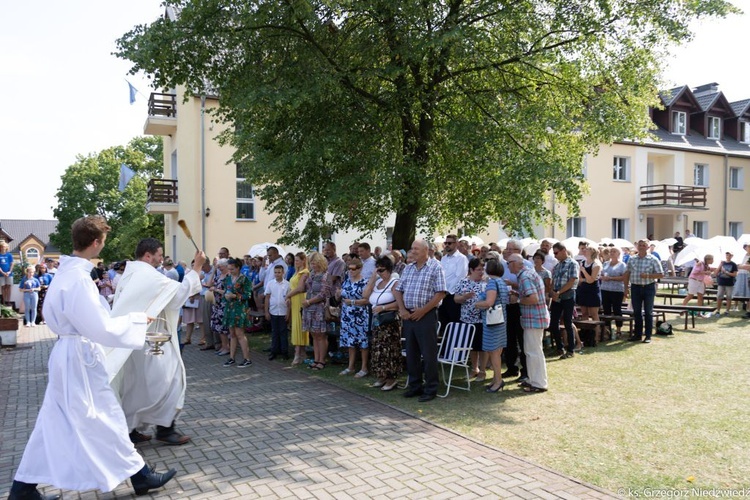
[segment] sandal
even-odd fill
[[[368,372],[363,370],[361,370],[355,374],[354,377],[357,378],[363,378],[367,376],[368,374]]]
[[[311,367],[312,370],[319,371],[323,370],[326,366],[326,364],[325,363],[321,363],[317,362],[319,363],[314,363]]]
[[[486,380],[486,373],[480,373],[475,375],[475,379],[474,382],[482,382]]]
[[[531,386],[524,386],[522,390],[526,393],[542,393],[547,391],[547,389],[540,388]]]
[[[347,368],[346,368],[339,373],[340,376],[346,376],[351,374],[354,373],[354,370]]]

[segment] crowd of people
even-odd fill
[[[365,242],[355,242],[339,257],[335,242],[326,242],[320,252],[281,255],[274,245],[265,254],[232,259],[228,248],[221,248],[212,263],[199,250],[190,265],[164,257],[162,243],[148,237],[137,244],[134,261],[92,265],[104,245],[109,229],[102,217],[82,217],[72,228],[75,253],[61,259],[59,271],[51,259],[36,268],[27,268],[21,284],[29,324],[33,326],[40,293],[49,290],[43,309],[51,330],[60,337],[50,357],[51,378],[40,413],[15,478],[9,498],[39,498],[38,481],[73,490],[98,489],[107,492],[129,477],[137,495],[162,487],[176,475],[173,469],[161,474],[146,464],[132,445],[153,439],[148,430],[155,426],[157,440],[168,445],[184,445],[191,440],[176,429],[176,420],[185,400],[186,377],[180,351],[200,329],[199,348],[227,357],[222,366],[244,368],[252,365],[246,333],[265,329],[264,320],[271,326],[270,360],[280,357],[315,371],[326,370],[333,351],[345,351],[349,360],[339,376],[373,377],[372,387],[382,391],[395,390],[406,360],[407,383],[402,396],[428,403],[438,392],[438,338],[452,323],[467,324],[475,331],[471,354],[472,380],[486,383],[485,393],[499,393],[513,377],[524,393],[545,393],[549,388],[544,345],[544,330],[550,330],[552,345],[561,359],[573,358],[581,344],[572,321],[575,314],[598,323],[600,306],[606,316],[619,317],[624,299],[630,301],[635,324],[629,340],[649,343],[653,332],[652,311],[658,280],[665,275],[664,264],[648,240],[639,240],[633,250],[580,244],[576,255],[562,243],[545,240],[528,256],[519,240],[509,240],[503,249],[494,244],[474,249],[466,239],[448,234],[441,250],[425,240],[415,240],[408,251],[373,249]],[[734,293],[746,298],[750,271],[750,253],[737,266],[729,252],[716,267],[710,254],[690,265],[687,301],[695,295],[700,299],[715,276],[728,313]],[[169,333],[164,360],[130,354],[143,348],[149,332]],[[84,450],[77,463],[87,463],[87,475],[69,467],[61,452],[72,449]],[[170,380],[156,391],[143,391],[152,379]],[[108,442],[106,457],[92,450],[90,442]],[[622,323],[617,321],[605,331],[612,338],[620,336]],[[62,425],[72,431],[61,436],[54,431]],[[76,400],[60,399],[64,394],[79,394]],[[243,359],[236,359],[238,345]]]

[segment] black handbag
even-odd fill
[[[378,326],[386,325],[398,321],[399,317],[397,311],[383,311],[379,313],[373,313],[371,317],[371,326],[370,330]],[[392,285],[395,280],[391,280],[391,282],[380,292],[380,296],[378,297],[378,301],[385,291],[387,291]],[[389,304],[378,304],[382,306]]]

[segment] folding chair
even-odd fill
[[[470,354],[475,333],[475,325],[454,322],[447,325],[438,355],[438,362],[440,363],[443,380],[446,385],[446,393],[439,397],[447,397],[452,386],[458,389],[470,391],[469,371],[470,365]],[[466,386],[454,385],[452,380],[455,367],[464,367],[465,375]],[[447,379],[445,374],[446,366],[450,366]]]

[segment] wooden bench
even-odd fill
[[[715,311],[716,307],[714,306],[701,306],[688,304],[686,305],[673,305],[663,304],[663,305],[654,305],[654,312],[678,314],[685,313],[685,318],[684,329],[688,330],[688,322],[689,318],[692,318],[692,327],[695,328],[695,315],[693,314]]]
[[[599,327],[600,336],[605,324],[605,321],[583,320],[574,319],[573,324],[579,329],[579,336],[584,346],[591,347],[596,347],[597,343],[601,339],[597,339],[596,331]]]

